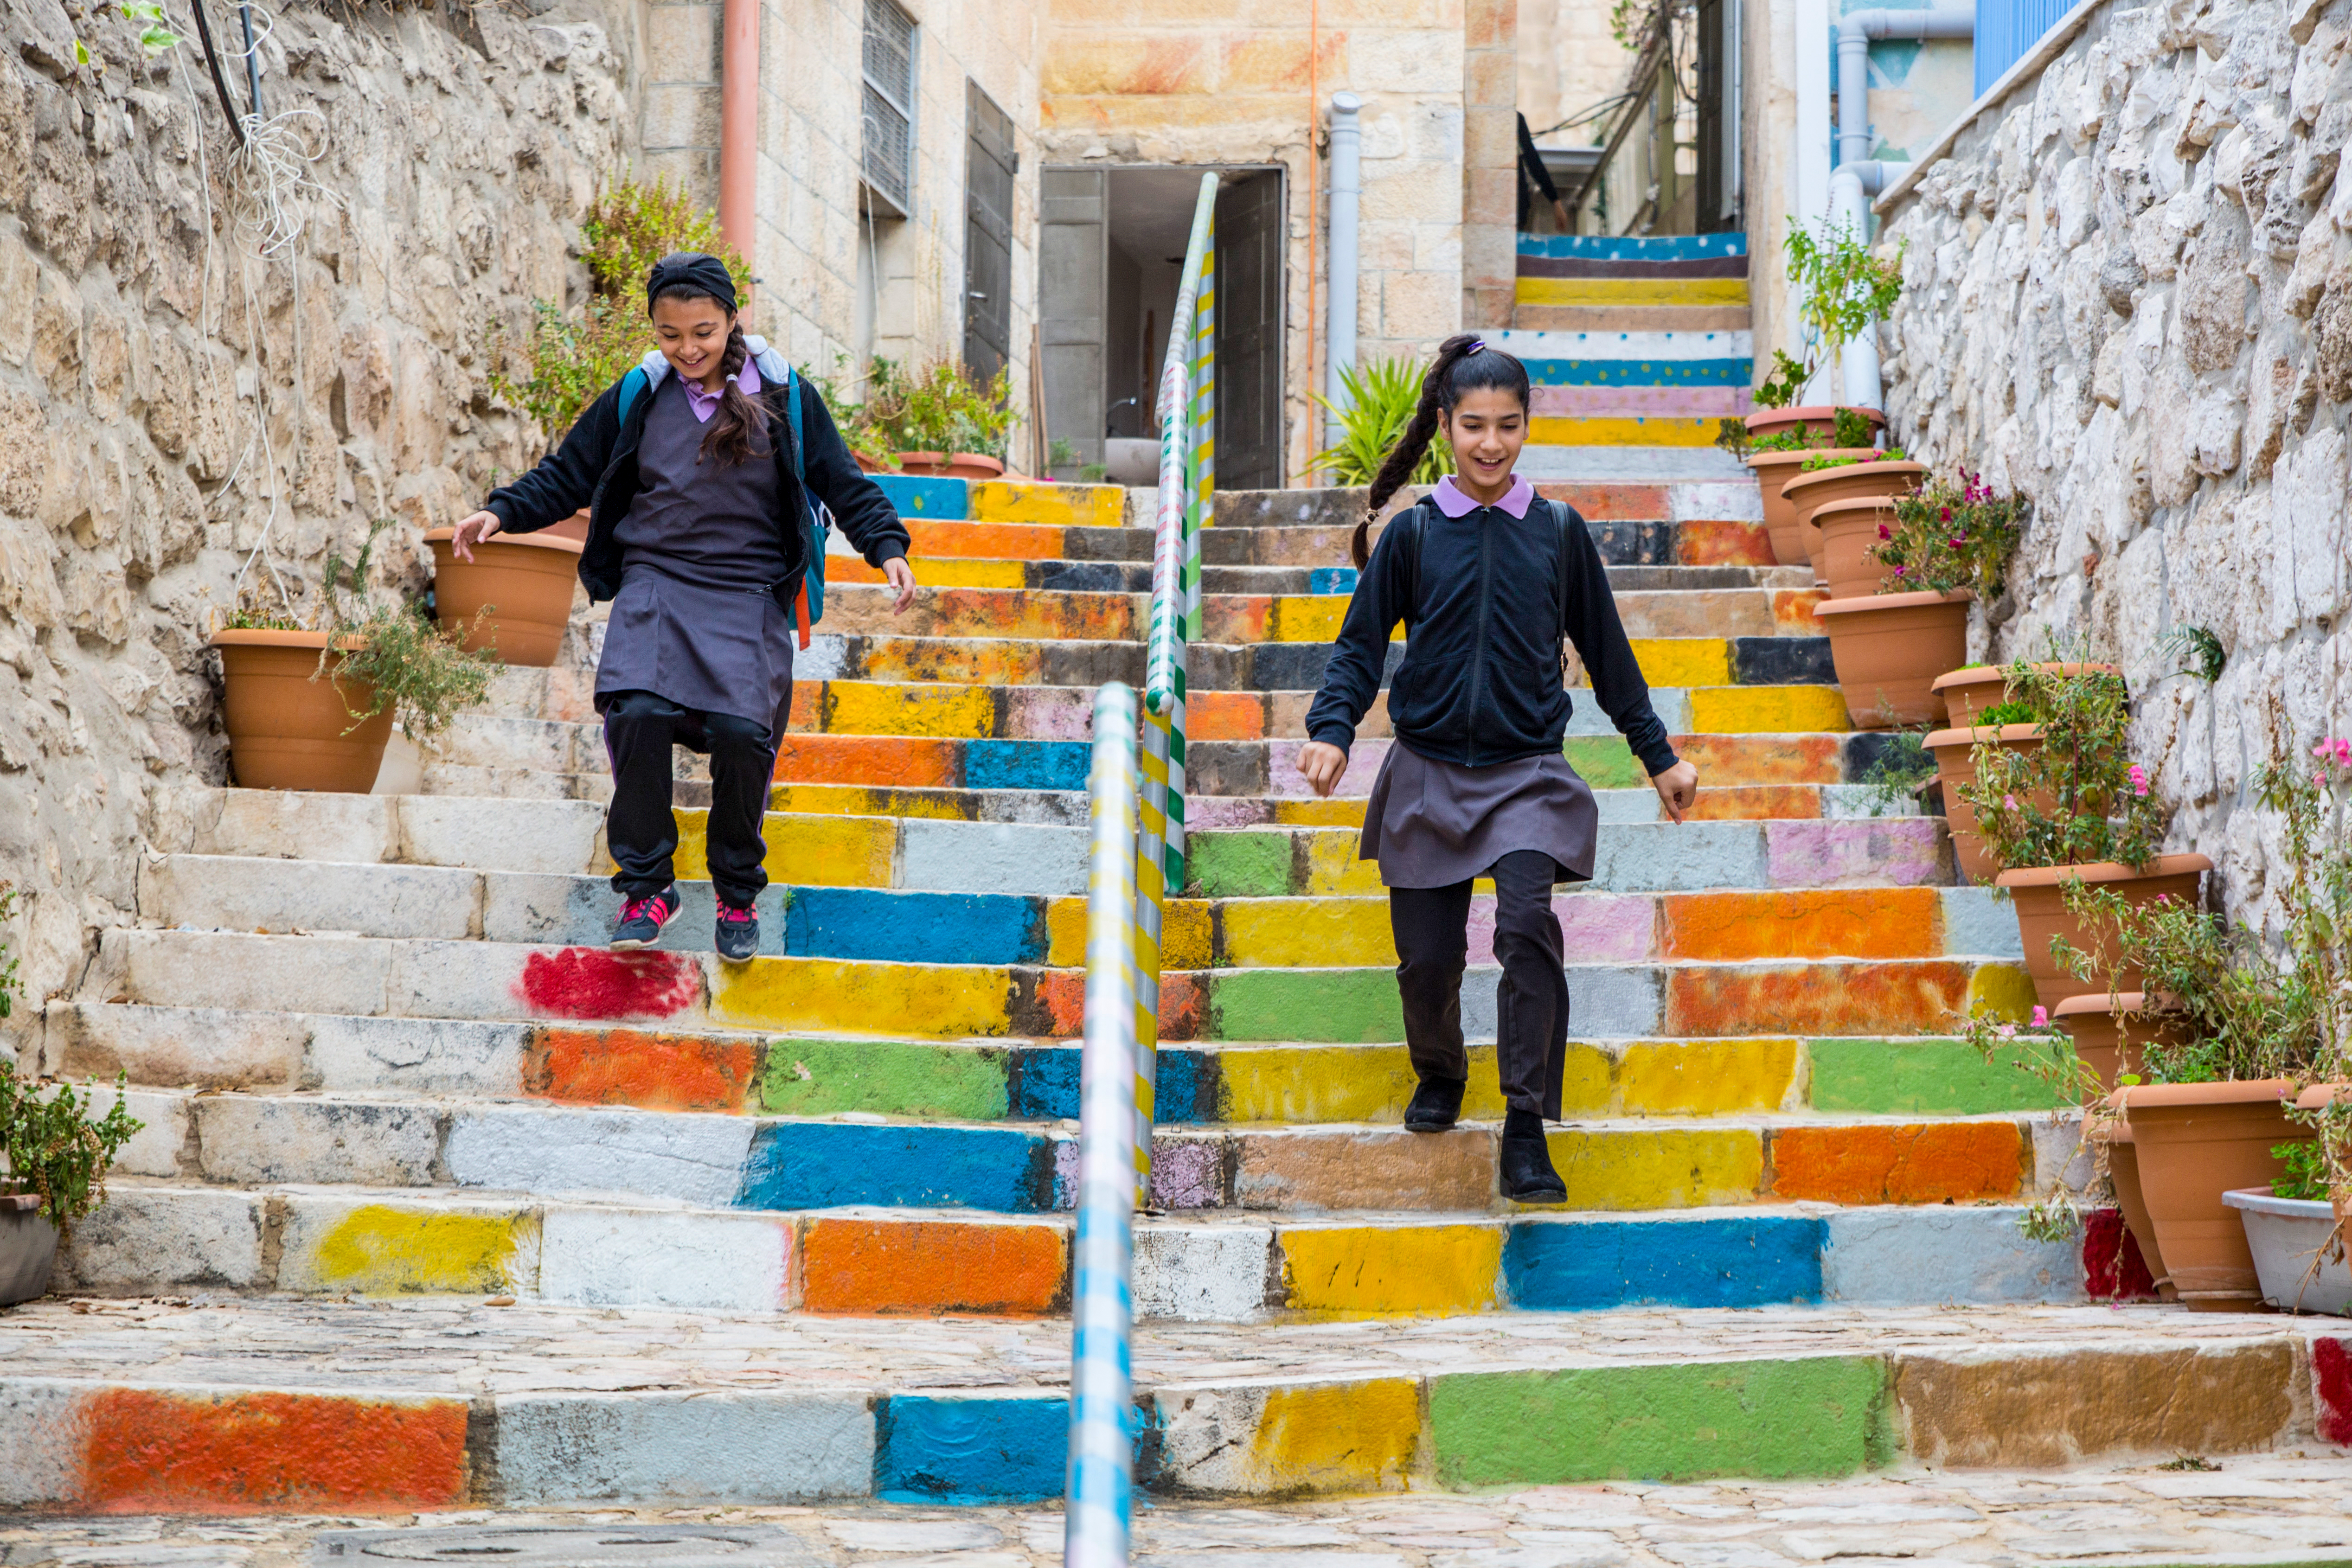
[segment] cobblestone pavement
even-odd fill
[[[1160,1506],[1138,1521],[1139,1568],[1769,1568],[1834,1561],[1842,1568],[1937,1568],[1948,1564],[2352,1563],[2352,1463],[2284,1455],[2226,1458],[2217,1469],[1940,1473],[1830,1482],[1545,1488],[1489,1496],[1384,1496],[1254,1509]],[[638,1563],[656,1568],[831,1568],[877,1563],[899,1568],[1045,1568],[1060,1563],[1060,1514],[1049,1509],[935,1510],[870,1505],[853,1508],[439,1515],[394,1520],[0,1519],[0,1563],[8,1568],[307,1568],[310,1564],[490,1562],[514,1568],[593,1568]]]
[[[1070,1329],[1065,1321],[751,1317],[520,1304],[492,1308],[473,1298],[388,1301],[203,1298],[39,1302],[0,1312],[0,1375],[449,1393],[826,1386],[1066,1386]],[[2171,1338],[2211,1342],[2331,1333],[2336,1320],[2096,1305],[2067,1308],[1666,1310],[1399,1321],[1139,1326],[1133,1367],[1139,1386],[1277,1376],[1387,1375],[1735,1356],[1940,1351],[2012,1345],[2146,1344]]]

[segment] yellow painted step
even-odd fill
[[[1723,422],[1718,418],[1609,416],[1538,416],[1529,421],[1529,443],[1540,445],[1621,445],[1627,446],[1703,447],[1715,445]]]
[[[1731,306],[1749,303],[1748,283],[1746,278],[1575,278],[1523,277],[1517,279],[1516,302],[1540,307],[1605,306]]]
[[[969,517],[973,521],[1116,528],[1125,525],[1126,494],[1123,486],[1108,485],[1063,485],[1018,480],[972,482],[969,494]]]

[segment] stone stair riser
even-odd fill
[[[1129,492],[1123,486],[1108,485],[1069,485],[1024,480],[970,480],[881,473],[873,476],[899,514],[915,527],[935,520],[1055,528],[1118,528],[1129,522]]]
[[[2289,1332],[2181,1350],[2119,1339],[2055,1364],[2029,1346],[1998,1350],[1769,1356],[1744,1360],[1431,1373],[1414,1376],[1202,1383],[1138,1390],[1138,1486],[1149,1494],[1269,1500],[1307,1494],[1583,1483],[1631,1476],[1840,1478],[1897,1466],[2051,1464],[2112,1454],[2229,1454],[2316,1444],[2315,1348],[2321,1335]],[[385,1512],[565,1503],[766,1503],[865,1497],[924,1503],[1042,1502],[1061,1495],[1067,1456],[1068,1397],[1059,1389],[925,1394],[864,1389],[450,1395],[17,1378],[0,1383],[0,1404],[29,1416],[7,1501],[83,1512]]]
[[[189,1089],[454,1095],[667,1111],[941,1118],[962,1122],[1075,1120],[1078,1111],[1078,1054],[1076,1046],[1023,1042],[992,1045],[529,1023],[394,1019],[60,1003],[50,1009],[41,1047],[46,1071],[85,1079],[128,1071],[140,1085]],[[1741,1115],[1811,1111],[1825,1114],[1966,1116],[2055,1108],[2052,1092],[2025,1052],[1993,1062],[1948,1037],[1570,1040],[1561,1093],[1569,1118]],[[1171,1042],[1157,1052],[1155,1113],[1161,1124],[1397,1124],[1416,1082],[1402,1045],[1191,1045]],[[125,1167],[162,1176],[178,1170],[183,1102],[150,1088],[131,1091],[140,1114],[159,1124]],[[1492,1045],[1473,1045],[1465,1117],[1492,1121],[1502,1116]]]
[[[373,936],[591,945],[609,935],[621,902],[606,879],[486,873],[439,867],[339,864],[175,855],[142,866],[138,898],[142,920],[166,926],[244,932],[328,930]],[[2014,921],[1990,888],[1873,888],[1664,894],[1578,893],[1559,902],[1569,952],[1581,961],[1734,961],[1801,958],[2023,957]],[[761,897],[763,950],[781,956],[877,958],[923,963],[1084,965],[1085,899],[856,886],[772,884]],[[1396,962],[1385,896],[1171,900],[1163,921],[1162,966],[1175,969],[1385,965]],[[681,952],[710,946],[713,902],[706,889],[682,889],[686,904],[661,945]],[[1469,931],[1471,962],[1492,963],[1493,899],[1474,896]]]
[[[1067,1222],[1043,1218],[758,1214],[491,1197],[124,1187],[119,1207],[69,1242],[62,1259],[72,1289],[88,1294],[154,1293],[205,1288],[341,1295],[500,1294],[584,1306],[868,1315],[965,1311],[1034,1316],[1068,1310]],[[1696,1215],[1659,1219],[1557,1217],[1375,1223],[1143,1220],[1137,1230],[1133,1296],[1144,1321],[1224,1322],[1654,1307],[1707,1308],[1930,1301],[1971,1304],[2084,1301],[2096,1272],[2095,1240],[2037,1243],[2023,1237],[2017,1207],[1987,1206]],[[2085,1237],[2107,1237],[2112,1224],[2095,1219]]]

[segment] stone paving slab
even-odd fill
[[[1165,1503],[1139,1510],[1133,1540],[1138,1568],[1763,1568],[1817,1563],[2015,1565],[2305,1563],[2319,1568],[2352,1563],[2352,1470],[2338,1458],[2289,1455],[2237,1457],[2206,1470],[2158,1468],[1899,1474],[1836,1483],[1618,1484],[1537,1488],[1468,1498],[1429,1493],[1319,1500],[1259,1508]],[[1054,1506],[953,1510],[872,1503],[828,1507],[432,1512],[404,1518],[23,1518],[0,1523],[0,1564],[7,1568],[325,1568],[329,1565],[494,1562],[518,1568],[856,1568],[878,1562],[919,1568],[1059,1568],[1064,1518]]]

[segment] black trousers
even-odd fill
[[[1570,1005],[1563,970],[1563,936],[1550,900],[1560,870],[1550,855],[1532,850],[1507,853],[1489,869],[1499,895],[1493,948],[1502,971],[1498,999],[1497,1050],[1501,1090],[1509,1106],[1559,1120]],[[1460,990],[1467,956],[1467,926],[1473,881],[1439,887],[1390,889],[1391,919],[1407,1044],[1413,1068],[1421,1078],[1464,1079],[1469,1070],[1461,1021]]]
[[[712,781],[707,842],[710,876],[719,896],[735,907],[749,907],[767,884],[761,830],[777,747],[768,727],[737,716],[688,709],[651,692],[632,689],[612,695],[604,709],[604,734],[614,778],[614,796],[608,810],[607,845],[617,869],[611,884],[625,898],[650,896],[671,883],[678,835],[672,810],[673,744],[709,755]]]

